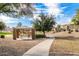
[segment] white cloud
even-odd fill
[[[33,16],[34,20],[40,17],[37,17],[40,15],[38,14],[34,14],[34,18]]]
[[[28,25],[26,26],[32,26],[28,24],[30,24],[32,19],[30,18],[31,19],[23,17],[22,17],[18,19],[19,18],[12,18],[7,16],[1,15],[0,16],[0,21],[2,21],[7,25],[5,26],[14,27],[16,26],[18,22],[21,22],[24,26]]]
[[[53,14],[53,15],[57,16],[63,12],[63,10],[59,8],[59,4],[57,3],[45,3],[45,4],[48,8],[48,10],[47,10],[49,14]]]
[[[62,13],[66,11],[63,10],[69,7],[67,6],[61,7],[60,8],[59,3],[45,3],[45,5],[49,8],[47,10],[49,14],[51,14],[55,16],[56,18],[57,23],[60,24],[67,24],[71,21],[72,17],[67,16],[67,14]]]
[[[10,19],[12,18],[2,15],[0,15],[0,20],[3,20],[1,21],[6,20],[6,22],[9,18]]]
[[[65,9],[69,7],[67,6],[65,6],[60,9]]]
[[[48,12],[48,14],[51,14],[55,16],[56,17],[62,13],[63,11],[63,10],[59,8],[59,4],[57,3],[44,3],[44,5],[48,8],[36,8],[37,10],[38,11],[34,12],[38,14],[34,14],[34,19],[39,18],[38,16],[42,9],[43,11],[44,12]]]
[[[61,25],[65,24],[69,24],[72,18],[73,17],[69,17],[65,15],[61,15],[58,19],[57,17],[57,24],[61,24]]]
[[[0,15],[0,21],[3,21],[5,23],[16,23],[18,21],[14,20],[16,18],[7,17],[9,16]]]

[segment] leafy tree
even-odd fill
[[[40,18],[35,20],[33,23],[34,28],[38,31],[42,31],[45,37],[45,31],[50,31],[53,27],[53,25],[55,25],[54,17],[52,16],[47,15],[43,14],[40,14],[39,16]]]
[[[34,4],[30,3],[0,3],[0,13],[6,15],[14,17],[25,16],[33,16],[33,11],[35,11],[35,9],[32,5]]]
[[[78,8],[76,14],[71,21],[71,23],[75,25],[79,25],[79,10]]]
[[[60,32],[61,30],[61,25],[57,25],[57,32]]]
[[[22,23],[20,21],[17,25],[17,27],[21,27],[22,25]]]
[[[4,22],[0,22],[0,29],[1,31],[5,29],[6,26]]]
[[[71,23],[75,25],[79,25],[79,20],[77,18],[73,18],[71,22]]]

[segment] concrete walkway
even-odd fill
[[[50,47],[54,39],[52,38],[53,39],[49,39],[51,38],[47,39],[37,45],[30,49],[25,53],[24,54],[23,56],[48,56],[49,54]]]

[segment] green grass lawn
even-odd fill
[[[0,35],[8,35],[12,34],[12,32],[0,32]]]
[[[43,32],[39,31],[34,32],[37,34],[43,34]]]

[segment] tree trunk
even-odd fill
[[[46,37],[45,32],[46,31],[43,31],[44,37]]]

